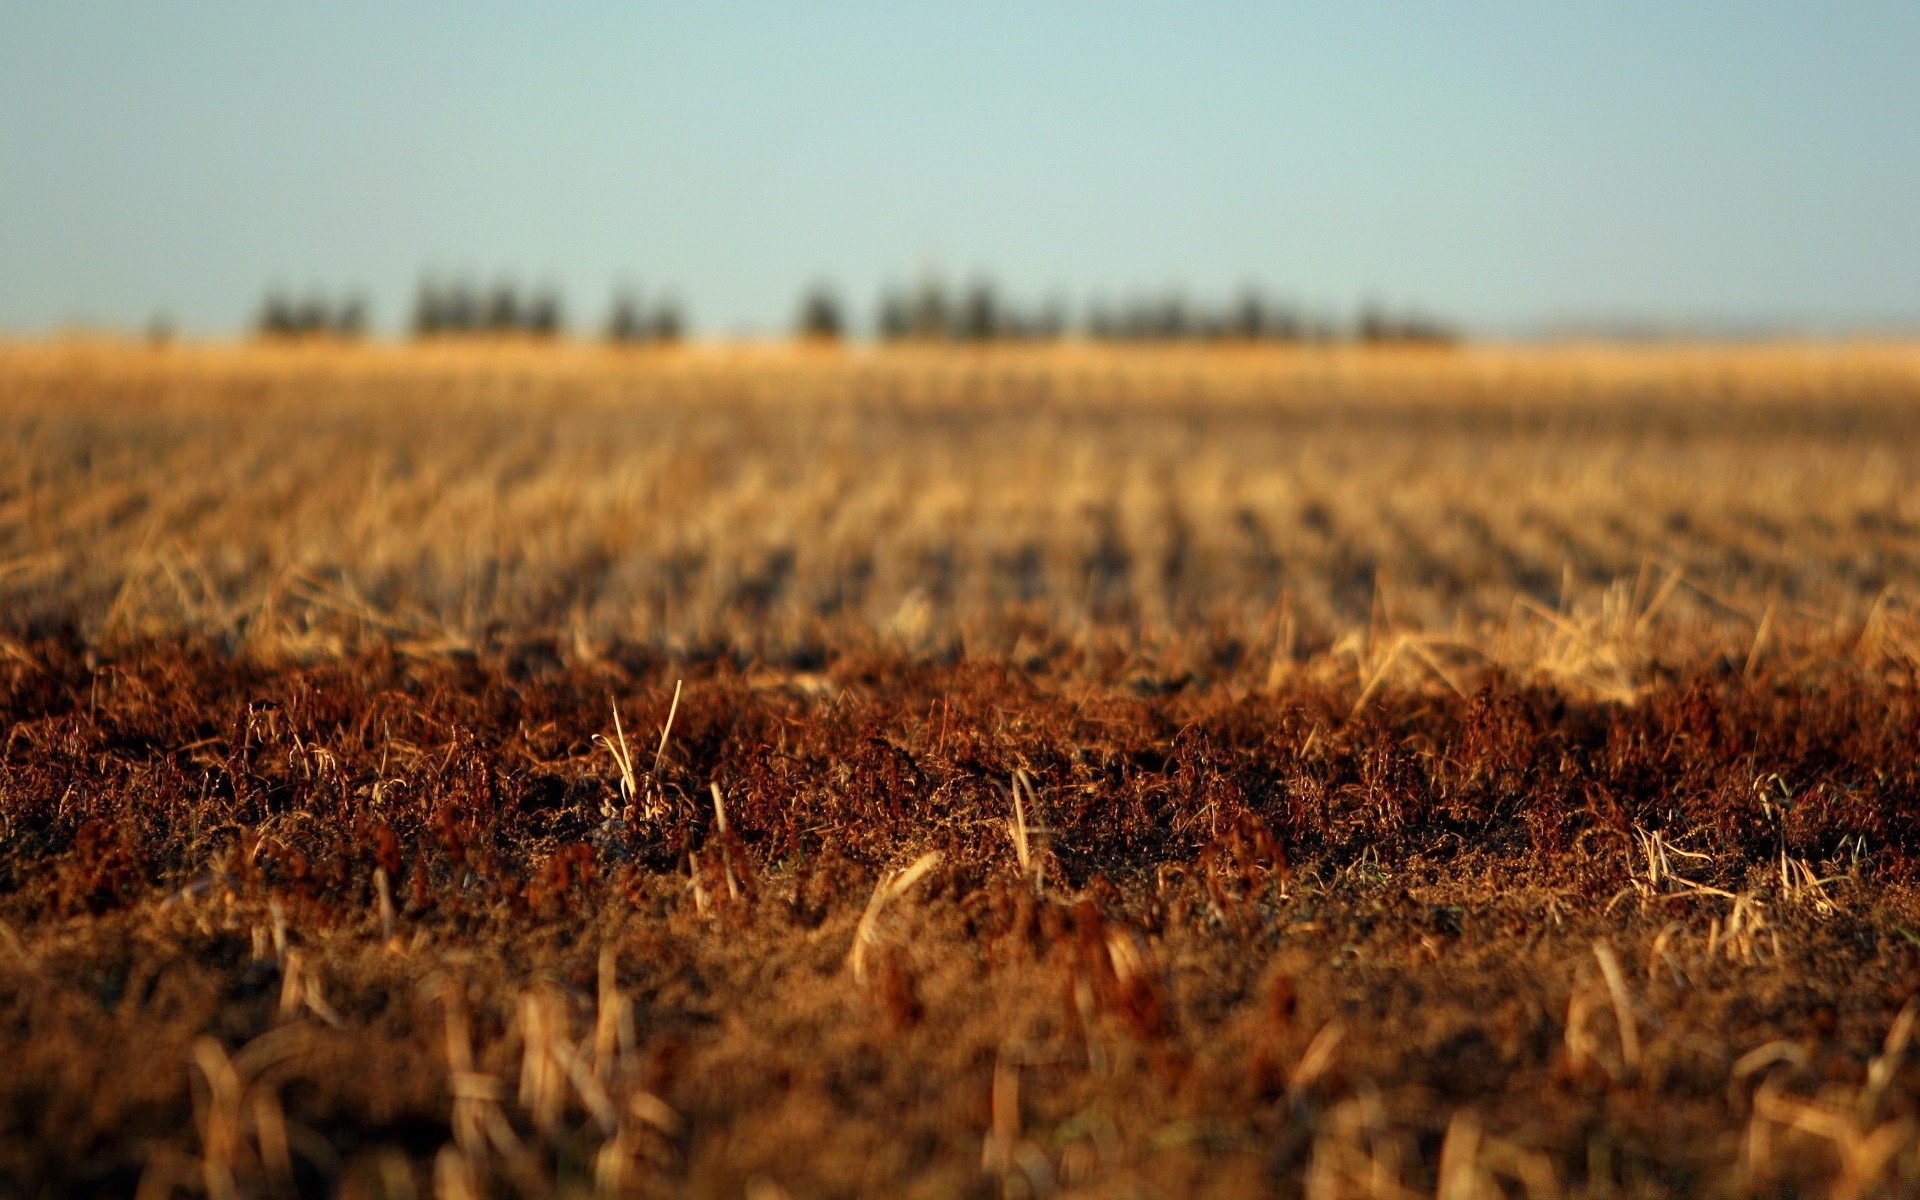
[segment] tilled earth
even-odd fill
[[[0,680],[0,1192],[10,1196],[1176,1196],[1869,1195],[1920,1191],[1920,1071],[1911,1060],[1920,964],[1919,696],[1909,682],[1847,671],[1789,677],[1719,667],[1671,674],[1632,705],[1581,700],[1496,675],[1466,697],[1221,678],[1166,678],[1114,664],[850,659],[787,668],[616,653],[591,663],[539,648],[415,658],[379,647],[320,664],[265,664],[189,643],[100,650],[48,636],[11,646]]]

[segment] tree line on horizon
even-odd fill
[[[256,332],[263,337],[282,338],[329,337],[343,339],[359,338],[367,331],[369,305],[357,293],[338,298],[316,290],[300,297],[278,288],[269,290],[262,302],[256,321]]]
[[[1104,342],[1358,342],[1368,344],[1447,344],[1459,337],[1452,325],[1424,314],[1392,311],[1378,304],[1365,304],[1350,322],[1306,314],[1251,286],[1222,302],[1194,301],[1177,291],[1138,295],[1115,303],[1093,301],[1075,319],[1061,297],[1027,305],[1007,298],[991,281],[981,280],[957,289],[930,277],[914,285],[883,288],[869,326],[875,339],[884,343],[1046,342],[1073,336]],[[554,339],[568,332],[559,290],[549,285],[528,289],[508,280],[485,286],[428,277],[417,289],[408,330],[417,339],[496,337]],[[367,331],[369,306],[358,293],[337,297],[316,290],[300,297],[275,288],[264,297],[256,322],[256,334],[269,339],[358,338]],[[606,342],[629,346],[673,344],[686,335],[691,327],[682,301],[671,292],[649,299],[630,286],[615,292],[599,331]],[[791,328],[796,339],[833,344],[854,336],[854,323],[837,289],[818,282],[803,292]]]

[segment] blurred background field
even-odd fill
[[[1487,661],[1540,667],[1608,690],[1656,658],[1684,664],[1793,651],[1897,653],[1920,579],[1920,350],[1897,343],[1530,347],[1102,345],[985,346],[702,343],[638,349],[512,340],[159,346],[71,340],[10,343],[0,356],[0,597],[14,637],[67,627],[89,640],[188,634],[275,655],[337,652],[368,635],[441,649],[543,639],[576,656],[616,643],[797,662],[847,648],[1026,656],[1101,647],[1185,670],[1273,675],[1304,665],[1461,684]]]

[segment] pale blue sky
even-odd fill
[[[195,333],[242,328],[267,284],[364,289],[385,326],[401,322],[422,269],[559,284],[576,325],[596,321],[617,281],[674,287],[704,330],[782,327],[807,280],[832,277],[865,315],[878,285],[936,262],[957,278],[988,270],[1016,294],[1119,295],[1177,284],[1202,297],[1257,279],[1306,306],[1345,312],[1367,297],[1428,308],[1494,334],[1590,320],[1920,329],[1920,5],[1628,2],[1246,4],[972,3],[400,4],[14,3],[0,5],[0,329],[40,329],[74,321],[139,325],[161,310]]]

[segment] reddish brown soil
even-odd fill
[[[813,673],[633,657],[574,666],[539,651],[414,660],[380,650],[323,665],[268,667],[188,645],[150,645],[105,656],[50,638],[0,665],[0,1193],[15,1195],[672,1195],[702,1196],[1295,1195],[1815,1194],[1915,1187],[1920,1078],[1894,1025],[1919,984],[1920,696],[1908,684],[1845,676],[1812,681],[1712,672],[1667,680],[1630,708],[1493,681],[1468,698],[1349,691],[1145,677],[1039,663],[839,661]],[[645,802],[619,808],[609,700],[623,713]],[[933,869],[861,920],[885,874],[938,850]],[[1018,865],[1010,781],[1030,774],[1029,877]],[[686,684],[657,782],[647,772],[676,678]],[[729,829],[720,831],[708,785],[723,788]]]

